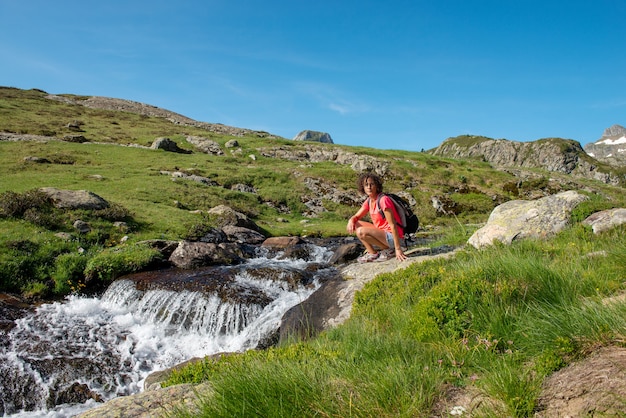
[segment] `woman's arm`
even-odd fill
[[[368,211],[366,205],[363,205],[356,214],[352,216],[349,220],[347,225],[347,229],[348,233],[353,233],[355,232],[358,221],[366,215]]]
[[[396,257],[399,261],[403,261],[407,258],[402,249],[398,228],[395,218],[391,209],[387,207],[383,212],[388,223],[390,225],[393,237]]]

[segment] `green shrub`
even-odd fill
[[[26,221],[31,223],[37,226],[50,230],[55,230],[63,228],[63,219],[60,211],[51,208],[47,210],[40,208],[29,208],[23,213],[22,218]]]
[[[51,199],[44,193],[38,190],[30,190],[20,194],[12,191],[8,191],[0,194],[0,216],[5,217],[22,218],[27,211],[50,212],[53,207]]]
[[[474,277],[462,273],[450,276],[432,288],[428,295],[421,299],[415,307],[412,319],[416,339],[420,341],[429,341],[433,336],[442,335],[448,338],[458,338],[463,337],[466,331],[470,327],[472,320],[471,308],[482,300],[486,292],[486,286],[484,282]]]
[[[49,292],[48,286],[44,283],[40,282],[28,282],[23,286],[21,290],[23,297],[30,299],[39,299],[43,298],[47,296]]]
[[[132,215],[130,211],[125,208],[121,205],[116,203],[112,203],[106,208],[93,211],[92,216],[113,222],[118,221],[125,221],[130,220]]]
[[[70,251],[70,244],[62,241],[37,241],[25,239],[21,240],[10,240],[0,244],[0,285],[3,291],[18,292],[23,290],[34,289],[33,284],[38,283],[48,284],[53,270],[54,259],[60,254]],[[38,287],[37,295],[41,294],[41,288]]]
[[[1,250],[0,267],[0,282],[4,290],[11,292],[18,292],[32,282],[41,281],[46,280],[42,275],[39,266],[41,261],[40,248],[39,244],[30,240],[8,241]]]
[[[0,286],[4,292],[18,292],[20,283],[24,277],[28,277],[24,272],[21,264],[22,260],[10,256],[8,257],[2,257],[5,259],[0,259]]]

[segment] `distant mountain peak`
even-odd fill
[[[616,124],[609,128],[605,129],[601,139],[616,139],[616,137],[626,137],[626,128],[620,125]]]
[[[622,167],[626,164],[626,128],[616,124],[604,130],[602,137],[594,143],[587,144],[584,148],[587,153],[591,156],[602,162],[615,166]]]

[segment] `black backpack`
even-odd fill
[[[409,204],[406,200],[395,194],[391,193],[380,193],[377,199],[377,205],[381,214],[384,218],[384,214],[380,207],[380,200],[383,195],[388,195],[394,203],[397,211],[400,217],[401,222],[400,226],[402,227],[405,234],[415,233],[419,227],[419,219],[413,212]]]

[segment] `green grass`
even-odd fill
[[[357,294],[352,315],[347,323],[312,340],[261,351],[253,351],[216,361],[210,360],[174,373],[168,383],[209,381],[216,392],[201,403],[202,416],[306,416],[401,417],[428,416],[446,389],[470,390],[488,399],[478,412],[484,416],[530,417],[534,415],[542,382],[550,374],[601,345],[622,344],[626,335],[626,303],[603,304],[602,299],[625,291],[626,263],[622,260],[626,249],[626,229],[622,227],[601,235],[593,235],[588,227],[576,225],[548,241],[526,241],[479,251],[467,249],[451,260],[439,260],[413,265],[396,273],[380,275]],[[179,412],[179,416],[192,416],[186,412]]]

